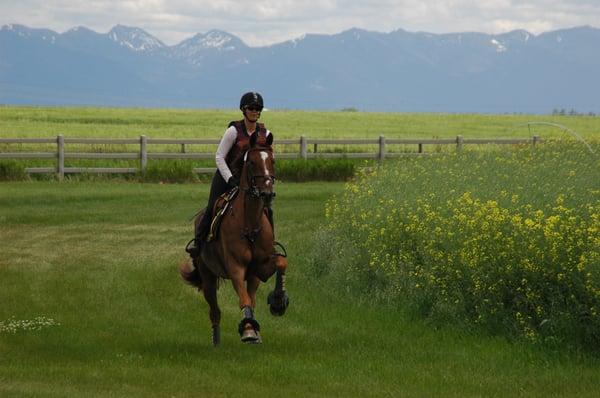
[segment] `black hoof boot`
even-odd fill
[[[285,314],[286,310],[289,305],[289,298],[285,291],[278,293],[273,291],[268,294],[267,302],[269,306],[271,314],[275,316],[281,316]]]
[[[243,318],[238,327],[239,334],[242,342],[248,344],[258,344],[263,343],[259,332],[261,327],[254,317],[252,309],[249,307],[243,307],[242,312]]]

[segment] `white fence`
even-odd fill
[[[0,152],[0,159],[56,159],[56,165],[52,167],[26,167],[26,173],[56,173],[60,180],[68,173],[143,173],[147,168],[148,160],[161,159],[214,159],[214,152],[188,152],[189,145],[218,145],[219,139],[157,139],[149,138],[144,135],[134,139],[70,138],[59,135],[55,138],[0,138],[0,143],[9,149],[11,144],[45,144],[46,149],[50,143],[55,150],[43,152]],[[499,139],[495,138],[477,139],[465,139],[461,134],[451,139],[386,139],[383,135],[375,139],[312,139],[303,135],[298,139],[277,140],[276,145],[298,145],[298,151],[281,151],[277,153],[277,158],[300,158],[304,159],[319,158],[343,158],[376,159],[382,162],[385,158],[425,154],[424,145],[453,145],[459,151],[467,144],[530,144],[534,146],[541,142],[540,136],[535,135],[531,138],[515,139]],[[120,160],[127,159],[139,161],[139,167],[126,168],[112,167],[65,167],[65,159],[101,159]],[[92,145],[135,145],[140,148],[134,152],[70,152],[65,150],[65,144]],[[377,150],[370,152],[319,152],[319,145],[358,146],[361,151],[366,146],[375,146]],[[147,149],[152,145],[176,145],[181,148],[179,152],[152,152]],[[417,145],[415,153],[385,151],[388,145]],[[215,168],[194,168],[195,173],[213,173]],[[312,144],[312,151],[307,150]]]

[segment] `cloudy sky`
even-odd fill
[[[353,27],[382,32],[399,29],[437,33],[472,31],[500,33],[516,29],[525,29],[535,34],[557,29],[583,25],[600,26],[600,0],[422,0],[418,1],[400,0],[320,0],[314,1],[294,0],[90,0],[0,0],[0,25],[16,23],[36,28],[48,28],[62,33],[75,26],[84,26],[103,34],[116,24],[140,27],[171,46],[197,33],[204,33],[212,29],[225,30],[238,36],[250,46],[260,46],[296,38],[306,33],[337,33]]]

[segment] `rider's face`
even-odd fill
[[[248,120],[252,122],[256,122],[260,117],[262,109],[263,108],[257,107],[259,106],[249,105],[251,106],[246,106],[244,111],[244,115]]]

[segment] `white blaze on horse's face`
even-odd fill
[[[264,166],[264,170],[263,174],[266,176],[270,176],[269,169],[268,171],[267,164],[267,160],[269,156],[269,154],[265,151],[261,151],[260,154],[261,158],[263,161]],[[272,183],[271,179],[267,179],[265,182],[267,186],[272,184],[270,183]]]

